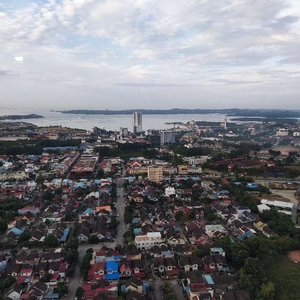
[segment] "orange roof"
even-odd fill
[[[105,210],[110,212],[111,211],[111,207],[109,206],[98,206],[100,207],[96,207],[96,212],[97,212]]]

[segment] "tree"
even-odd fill
[[[175,213],[175,217],[176,221],[180,222],[184,222],[188,220],[187,216],[185,215],[184,214],[182,211],[179,211]]]
[[[67,295],[68,293],[68,287],[65,282],[58,282],[57,286],[56,291],[59,295],[61,297],[63,297]]]
[[[132,222],[133,212],[131,207],[127,206],[126,206],[125,210],[124,219],[125,223],[127,224]]]
[[[204,252],[202,250],[198,249],[195,250],[191,253],[194,255],[195,255],[200,258],[204,256]]]
[[[59,244],[59,242],[57,238],[53,235],[48,235],[45,239],[43,243],[43,246],[49,248],[53,248],[58,246]]]
[[[46,273],[41,279],[42,282],[49,282],[51,280],[52,276],[52,274],[48,273]]]
[[[271,282],[270,281],[265,284],[262,284],[260,291],[258,295],[258,300],[274,300],[275,298],[275,285]]]
[[[75,296],[77,300],[83,300],[84,298],[84,289],[82,287],[78,287],[76,291]]]
[[[67,251],[66,258],[67,262],[70,264],[76,263],[79,257],[78,251],[75,249],[71,249]]]
[[[74,274],[75,271],[74,268],[69,266],[66,271],[66,277],[67,277],[71,278]]]
[[[254,297],[256,296],[262,283],[264,283],[265,279],[261,261],[257,258],[247,258],[243,266],[240,271],[240,286],[247,291]]]
[[[232,259],[237,265],[242,266],[247,258],[250,257],[249,249],[245,243],[237,243],[232,246]]]
[[[67,249],[78,249],[79,245],[79,240],[77,238],[73,238],[72,240],[67,243],[66,248]]]
[[[6,278],[0,282],[0,294],[7,288],[11,286],[16,282],[16,278],[12,277],[8,277]]]
[[[91,235],[90,237],[89,235],[88,242],[90,244],[98,244],[99,242],[99,238],[95,235]]]
[[[111,222],[109,224],[109,228],[113,230],[116,230],[118,226],[118,222],[116,217],[111,217]]]
[[[24,232],[20,235],[19,239],[19,243],[29,241],[30,237],[31,239],[31,234],[27,231],[25,232]]]
[[[7,227],[7,222],[1,219],[0,220],[0,232],[2,235],[5,231],[6,233]]]

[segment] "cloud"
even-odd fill
[[[119,86],[136,87],[154,88],[159,87],[166,87],[170,88],[174,87],[191,86],[193,85],[177,84],[178,83],[171,84],[167,84],[149,83],[145,82],[143,83],[119,83],[114,85]]]
[[[0,76],[10,76],[8,77],[13,76],[17,76],[20,74],[16,72],[11,70],[0,70]]]
[[[24,98],[24,92],[29,93],[32,103],[40,105],[41,96],[53,99],[61,94],[68,99],[79,99],[75,101],[67,100],[67,105],[81,104],[79,96],[88,97],[86,103],[92,105],[102,99],[106,105],[122,106],[122,99],[126,98],[134,106],[141,98],[155,105],[162,105],[161,98],[178,99],[179,106],[192,105],[198,102],[198,95],[211,100],[206,104],[217,103],[223,105],[219,95],[227,95],[233,102],[253,93],[254,89],[261,88],[260,95],[267,94],[271,88],[276,94],[285,96],[285,105],[289,101],[279,86],[289,86],[291,94],[289,106],[293,107],[300,88],[297,82],[300,59],[300,6],[291,0],[254,1],[222,0],[211,1],[187,0],[129,0],[125,1],[113,0],[52,0],[50,1],[5,1],[0,7],[0,63],[2,70],[0,75],[9,77],[11,84],[4,87],[3,94],[8,94],[8,90],[16,84],[21,87],[10,96],[17,102]],[[142,89],[126,89],[122,87],[162,87],[161,96],[155,93],[158,89],[145,89],[152,93],[143,93]],[[13,63],[16,56],[21,56],[25,58],[22,64]],[[179,96],[188,94],[188,100],[181,102]],[[63,105],[62,101],[50,101],[54,105]],[[258,106],[263,102],[259,100],[255,100]],[[19,74],[15,80],[11,74]],[[13,101],[5,100],[9,104]]]

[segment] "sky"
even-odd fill
[[[148,109],[189,108],[269,108],[300,109],[300,1],[295,0],[69,0],[1,0],[0,5],[0,108],[77,109],[125,109],[144,108]]]

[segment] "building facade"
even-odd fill
[[[164,242],[163,240],[160,232],[149,232],[145,235],[140,235],[135,237],[135,244],[137,248],[143,250],[147,250],[153,247],[153,246],[162,244]]]
[[[158,183],[162,181],[163,179],[163,168],[161,167],[148,167],[148,177],[149,181],[155,182]]]
[[[140,112],[133,112],[132,118],[133,124],[133,133],[141,133],[143,131],[142,126],[142,113]]]
[[[160,134],[160,144],[163,145],[173,143],[175,143],[175,132],[171,130],[162,130]]]
[[[128,128],[120,127],[120,136],[123,137],[128,137]]]

